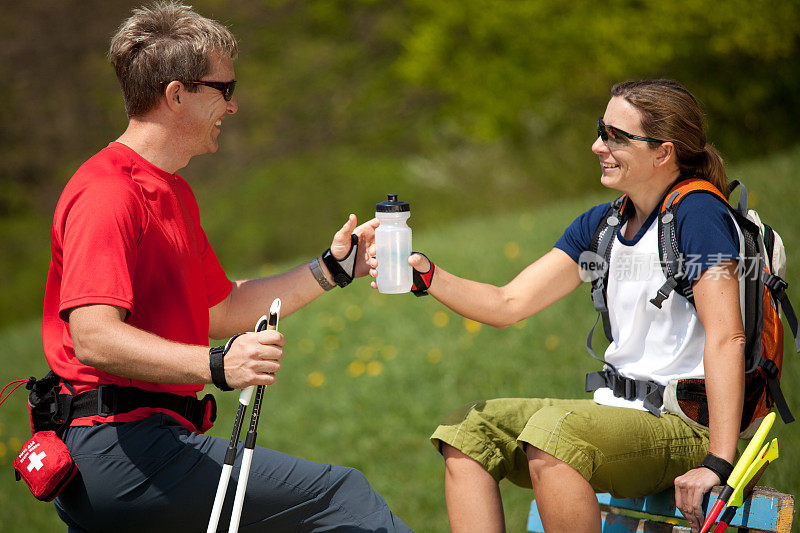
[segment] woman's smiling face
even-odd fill
[[[616,146],[610,147],[598,136],[592,147],[592,151],[598,156],[601,167],[601,183],[607,187],[629,193],[643,186],[647,186],[650,181],[654,171],[654,161],[657,150],[653,149],[647,141],[632,140],[624,146]],[[634,135],[646,136],[641,127],[641,113],[625,99],[620,97],[613,97],[608,104],[603,119],[604,123]]]

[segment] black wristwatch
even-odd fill
[[[225,376],[224,367],[224,358],[231,346],[233,342],[238,336],[242,335],[242,332],[230,338],[224,345],[210,348],[209,353],[209,362],[212,380],[213,384],[222,391],[229,391],[234,390],[228,384]]]
[[[707,468],[717,474],[723,484],[728,478],[729,478],[734,468],[732,464],[725,460],[709,452],[702,462],[700,466]]]

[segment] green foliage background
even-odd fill
[[[374,204],[393,191],[411,203],[416,247],[436,254],[457,273],[501,284],[548,248],[563,228],[588,202],[613,197],[598,184],[597,160],[588,149],[612,84],[625,79],[668,76],[684,83],[699,98],[708,116],[709,137],[732,165],[732,177],[742,177],[765,202],[760,209],[779,203],[772,218],[785,239],[800,232],[793,191],[799,168],[800,1],[678,0],[669,3],[626,0],[555,2],[540,0],[459,0],[440,2],[413,0],[197,0],[194,8],[229,25],[240,39],[241,56],[237,63],[239,113],[225,122],[217,155],[198,157],[181,173],[195,187],[208,236],[231,277],[270,274],[320,253],[351,211],[362,219],[371,218]],[[358,290],[311,307],[285,322],[288,332],[307,340],[301,366],[284,374],[274,426],[262,444],[315,459],[360,466],[402,516],[420,531],[445,530],[439,459],[424,442],[433,424],[451,407],[477,398],[516,394],[573,395],[586,363],[580,344],[589,303],[578,295],[519,330],[466,332],[460,319],[450,314],[449,330],[424,322],[438,310],[432,302],[410,302],[397,306]],[[137,3],[118,0],[0,2],[0,99],[0,328],[11,347],[0,377],[9,379],[43,371],[37,327],[49,254],[50,217],[61,189],[77,166],[120,134],[126,123],[117,83],[105,55],[112,32]],[[0,485],[0,527],[41,513],[16,486]],[[383,362],[383,374],[354,382],[344,368],[360,354]],[[13,448],[10,438],[24,438],[24,420],[9,420],[0,408],[0,444]],[[557,369],[537,363],[552,357],[543,344],[550,334],[559,339],[559,353],[571,353]],[[340,330],[336,317],[350,306],[362,306],[363,319]],[[327,375],[326,385],[312,394],[298,394],[313,370]],[[530,494],[504,488],[517,521]],[[364,424],[382,416],[396,421],[390,433],[402,446],[381,437],[382,427]],[[767,482],[798,494],[798,477],[783,473]],[[507,239],[521,245],[520,257],[497,266]],[[792,429],[781,442],[788,470],[797,433]],[[307,427],[310,412],[325,414],[323,428]],[[793,248],[789,248],[792,279],[799,279]],[[386,345],[398,348],[396,359],[381,358]],[[428,354],[441,349],[441,363],[429,363]],[[402,328],[416,332],[411,340],[395,331]],[[527,372],[519,373],[520,362],[532,362]]]
[[[198,158],[182,172],[197,190],[208,235],[231,272],[244,272],[322,248],[350,210],[364,218],[388,191],[413,202],[417,227],[430,227],[472,213],[490,214],[598,189],[596,160],[589,151],[595,118],[602,113],[611,84],[624,79],[665,76],[681,80],[702,102],[708,114],[709,137],[733,163],[792,146],[798,142],[800,110],[796,88],[800,83],[800,1],[682,0],[667,3],[630,0],[555,2],[540,0],[464,0],[441,2],[414,0],[197,0],[194,8],[229,25],[239,37],[242,53],[237,65],[239,114],[225,123],[219,154]],[[0,71],[6,73],[0,91],[0,242],[0,325],[39,314],[48,256],[49,219],[61,188],[78,165],[120,134],[126,123],[117,84],[105,55],[112,32],[137,3],[118,0],[0,2]]]

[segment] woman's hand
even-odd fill
[[[424,255],[417,253],[413,253],[408,259],[408,263],[416,270],[423,273],[429,271],[431,263]],[[373,245],[371,254],[368,259],[368,263],[370,267],[369,273],[373,278],[377,278],[377,267],[378,263],[375,254],[375,249]],[[377,284],[375,280],[370,283],[372,288],[377,289]]]
[[[424,255],[417,253],[410,255],[408,261],[412,268],[421,273],[425,273],[429,271],[431,267],[431,263]]]
[[[701,505],[704,495],[716,485],[722,484],[724,480],[720,480],[717,474],[707,468],[702,467],[692,469],[675,479],[675,499],[676,505],[688,522],[693,533],[699,532],[705,518]]]

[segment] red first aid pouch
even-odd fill
[[[77,467],[72,458],[67,447],[54,431],[41,431],[35,433],[32,438],[25,443],[14,462],[15,475],[17,480],[23,479],[35,497],[42,501],[52,501],[72,479],[77,472]]]

